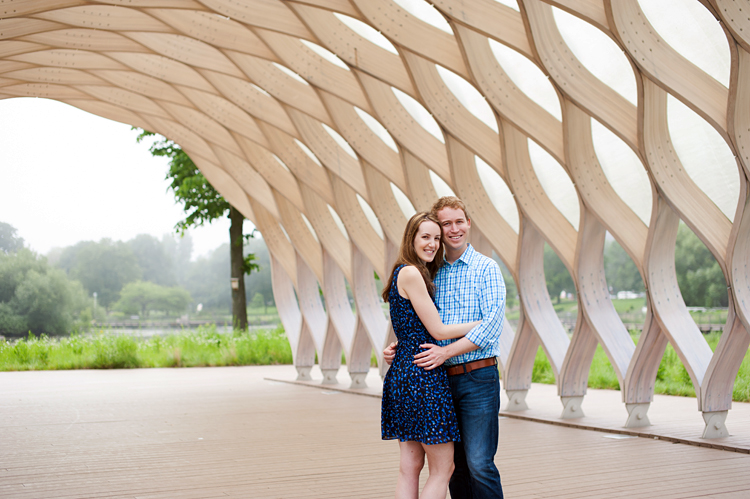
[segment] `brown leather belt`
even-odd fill
[[[488,358],[457,365],[447,367],[446,372],[450,376],[468,373],[474,370],[486,367],[495,366],[497,365],[497,358],[493,357],[492,358]]]

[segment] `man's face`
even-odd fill
[[[472,223],[466,217],[464,210],[445,207],[436,213],[440,222],[443,235],[445,240],[446,250],[454,252],[463,252],[468,243],[468,233]]]

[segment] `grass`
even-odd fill
[[[223,334],[217,332],[215,326],[200,328],[196,331],[152,338],[145,340],[126,335],[115,335],[102,332],[91,336],[76,335],[62,338],[32,337],[11,342],[0,340],[0,371],[86,369],[144,368],[155,367],[189,367],[288,364],[292,363],[291,349],[282,328],[264,332]]]
[[[655,393],[691,397],[696,397],[690,377],[672,346],[668,344],[658,370],[654,389]],[[620,390],[620,387],[615,372],[601,346],[598,345],[592,361],[588,382],[588,387],[592,388]],[[750,350],[746,355],[740,367],[733,389],[733,400],[739,402],[750,402]],[[532,382],[555,384],[555,378],[550,364],[541,346],[536,356],[532,374]],[[712,333],[705,336],[710,347],[715,350],[720,338],[720,333]],[[632,335],[636,343],[639,332]]]
[[[157,336],[144,340],[126,335],[116,335],[103,332],[93,335],[74,335],[62,338],[34,337],[13,341],[0,340],[0,371],[174,367],[196,367],[250,365],[292,364],[292,353],[282,327],[263,332],[222,334],[217,332],[214,325],[186,333],[172,334],[163,337]],[[695,393],[689,376],[671,345],[668,345],[659,367],[654,393],[694,397]],[[619,390],[619,384],[613,368],[602,348],[598,346],[592,361],[588,382],[588,387]],[[743,361],[734,385],[733,401],[750,402],[750,352]],[[537,352],[532,375],[532,382],[555,384],[555,376],[542,348]],[[721,333],[712,333],[705,336],[712,349],[716,349]],[[637,343],[639,332],[632,332],[633,340]],[[373,353],[372,364],[376,365]]]

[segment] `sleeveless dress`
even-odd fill
[[[383,440],[398,439],[402,441],[413,441],[429,444],[436,444],[461,441],[451,393],[444,366],[429,371],[413,364],[414,355],[421,352],[420,344],[435,343],[416,313],[410,301],[399,295],[397,282],[399,272],[405,266],[401,265],[395,269],[389,296],[391,321],[398,340],[395,358],[384,379],[381,415],[381,431]]]

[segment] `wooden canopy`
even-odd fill
[[[328,381],[339,371],[343,349],[354,386],[363,383],[373,349],[379,361],[391,334],[372,276],[388,274],[409,214],[429,207],[439,193],[451,191],[465,200],[473,220],[472,241],[481,252],[498,254],[517,282],[522,311],[515,331],[506,321],[502,335],[501,370],[511,409],[524,409],[537,347],[542,346],[554,370],[565,417],[579,417],[594,349],[600,343],[618,375],[629,426],[645,426],[659,363],[667,343],[674,346],[693,382],[708,437],[723,436],[735,378],[750,341],[750,1],[696,0],[692,10],[663,0],[435,0],[432,6],[421,0],[5,0],[0,3],[0,98],[29,96],[54,99],[101,116],[160,133],[182,145],[212,184],[260,230],[271,251],[275,297],[301,377],[309,376],[315,358]],[[729,315],[719,346],[713,353],[689,314],[677,285],[674,257],[678,221],[683,220],[715,255],[728,283]],[[640,270],[648,295],[647,317],[637,347],[613,307],[602,264],[606,231],[622,245]],[[575,281],[580,314],[571,338],[557,317],[544,284],[543,251],[545,241],[555,250]],[[728,70],[720,76],[694,52],[704,46],[726,56]],[[671,18],[671,32],[655,21],[657,6]],[[679,36],[698,41],[698,49],[682,48]],[[354,294],[356,314],[348,301],[347,284]]]

